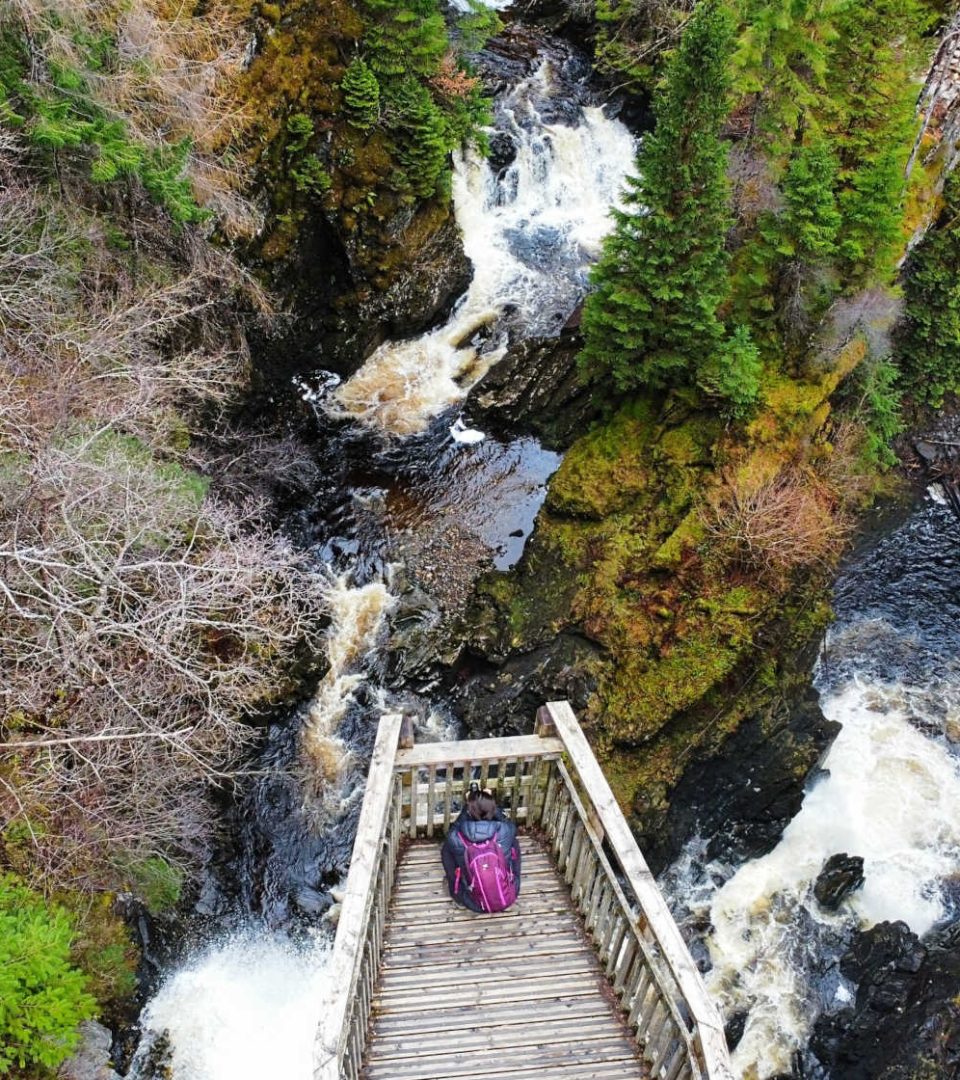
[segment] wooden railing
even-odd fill
[[[397,747],[401,718],[384,716],[378,734],[331,961],[332,999],[321,1020],[316,1080],[355,1080],[359,1076],[400,838],[442,835],[458,813],[472,779],[492,789],[509,816],[545,835],[651,1074],[660,1080],[733,1080],[720,1019],[622,813],[568,703],[559,701],[539,709],[534,736]]]

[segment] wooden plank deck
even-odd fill
[[[448,895],[436,841],[413,843],[401,857],[388,917],[381,971],[376,990],[363,1077],[367,1080],[461,1080],[466,1075],[502,1080],[527,1077],[542,1080],[626,1080],[647,1075],[592,948],[584,935],[567,889],[549,857],[533,837],[521,836],[523,871],[521,897],[508,912],[479,916],[455,905]]]

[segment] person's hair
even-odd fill
[[[474,820],[481,820],[485,821],[494,820],[496,814],[497,802],[489,789],[477,790],[471,789],[467,796],[467,813]]]

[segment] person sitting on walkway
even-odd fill
[[[506,818],[490,791],[472,782],[465,805],[450,830],[443,844],[441,855],[451,896],[459,904],[475,912],[493,912],[505,910],[516,900],[520,886],[520,856],[516,825]]]

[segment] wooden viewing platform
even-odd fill
[[[721,1020],[568,702],[557,702],[539,709],[534,736],[399,746],[402,717],[388,714],[380,722],[330,965],[330,1000],[326,1001],[317,1042],[316,1080],[444,1080],[465,1075],[578,1080],[651,1077],[657,1080],[733,1080]],[[446,890],[438,848],[474,779],[493,790],[506,813],[520,825],[523,872],[520,897],[511,910],[479,916],[454,905]]]

